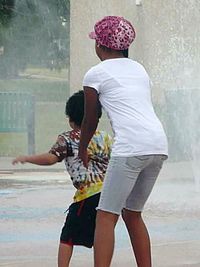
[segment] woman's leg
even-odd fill
[[[130,170],[126,163],[127,158],[123,157],[117,157],[115,158],[111,158],[105,179],[98,207],[96,222],[95,238],[94,243],[94,255],[95,267],[109,267],[111,262],[112,257],[114,248],[114,230],[119,216],[123,208],[127,198],[132,190],[139,174],[140,168],[134,171]]]
[[[58,267],[68,267],[70,262],[71,257],[73,252],[73,246],[71,245],[66,244],[62,243],[61,242],[59,246],[58,257]]]
[[[142,162],[147,158],[147,163],[140,173],[136,182],[129,196],[126,201],[125,209],[123,209],[122,216],[126,224],[128,230],[132,245],[135,255],[138,267],[151,267],[151,255],[150,240],[148,232],[144,222],[141,215],[141,212],[153,188],[158,176],[163,164],[163,162],[166,158],[166,156],[160,155],[152,155],[148,156],[141,156],[136,159]],[[135,167],[135,163],[133,159],[133,167]]]
[[[129,234],[133,249],[136,259],[138,267],[151,267],[151,253],[150,240],[148,232],[144,222],[141,215],[141,212],[137,212],[124,209],[122,214],[123,220],[124,220]]]
[[[111,262],[114,248],[114,231],[119,215],[114,214],[109,212],[99,210],[97,211],[96,226],[95,232],[94,249],[94,266],[97,267],[109,267]]]

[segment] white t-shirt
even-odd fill
[[[127,58],[116,58],[105,60],[91,68],[85,75],[83,81],[83,86],[87,86],[96,89],[99,95],[99,99],[103,108],[106,112],[110,120],[114,135],[114,142],[112,150],[112,156],[131,156],[155,154],[161,154],[168,155],[168,150],[167,139],[161,123],[157,117],[152,106],[151,97],[150,80],[148,75],[143,66],[137,62]]]

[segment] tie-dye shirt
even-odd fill
[[[111,151],[111,147],[112,141],[111,137],[106,133],[102,131],[96,131],[92,139],[89,144],[88,149],[88,158],[89,156],[88,168],[84,168],[82,161],[78,157],[78,153],[80,138],[80,130],[73,130],[71,131],[65,132],[58,136],[58,139],[49,152],[57,156],[60,161],[64,160],[68,172],[74,185],[77,190],[74,196],[74,202],[77,202],[89,197],[101,191],[102,185],[107,167]]]

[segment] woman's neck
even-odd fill
[[[102,53],[101,58],[100,57],[101,61],[103,61],[109,59],[121,58],[125,58],[125,57],[121,51],[120,52],[118,51],[114,51],[110,53]]]
[[[101,55],[101,61],[103,61],[107,59],[121,58],[125,58],[123,54],[119,53],[113,54],[115,53],[111,54],[107,54]]]

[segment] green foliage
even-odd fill
[[[0,3],[0,25],[2,25],[6,26],[9,22],[11,18],[13,13],[12,11],[14,4],[14,0],[1,0]]]
[[[3,47],[3,53],[0,53],[0,78],[16,77],[19,71],[25,69],[27,65],[43,66],[59,70],[67,66],[69,55],[69,0],[60,0],[56,1],[52,0],[23,0],[25,1],[17,0],[0,0],[0,47]]]

